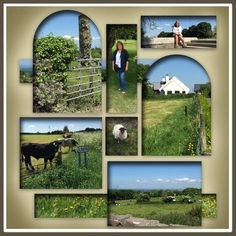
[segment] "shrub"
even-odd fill
[[[66,92],[67,76],[66,72],[72,60],[74,60],[77,54],[78,49],[76,44],[72,40],[61,37],[55,37],[51,35],[43,38],[35,39],[34,46],[34,71],[35,75],[33,80],[34,88],[34,112],[58,112],[62,111],[66,108],[66,104],[63,100],[64,96]]]
[[[141,193],[137,193],[135,196],[136,202],[139,203],[146,203],[150,202],[150,197],[148,193],[140,192]]]
[[[176,200],[175,196],[165,196],[167,197],[163,197],[162,200],[164,203],[176,202]]]

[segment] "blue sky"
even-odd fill
[[[193,92],[194,84],[203,84],[209,82],[209,78],[207,73],[206,71],[199,63],[192,59],[188,57],[180,55],[173,55],[161,59],[156,61],[148,59],[147,60],[143,59],[138,61],[138,63],[147,64],[152,65],[149,71],[146,76],[150,81],[151,82],[160,82],[162,77],[168,74],[171,76],[175,76],[186,85],[190,88],[191,92],[192,90]]]
[[[61,36],[67,38],[73,38],[75,42],[79,45],[79,34],[78,17],[81,13],[70,11],[63,11],[53,15],[44,21],[40,26],[37,33],[37,37],[44,37],[50,34],[51,33],[55,36]],[[90,24],[90,28],[92,36],[92,48],[97,47],[101,48],[101,38],[98,30],[94,23],[91,20]]]
[[[163,31],[168,32],[172,32],[172,27],[174,24],[176,20],[178,20],[183,29],[188,29],[190,26],[195,25],[196,25],[201,22],[207,22],[211,24],[213,29],[214,26],[216,26],[216,17],[214,16],[156,16],[153,18],[155,23],[156,27],[155,29],[151,29],[150,25],[148,24],[145,26],[146,36],[151,37],[160,35],[158,34]],[[146,16],[142,17],[142,20],[146,18],[144,17]],[[151,18],[151,16],[148,16],[148,18]]]
[[[38,119],[32,118],[24,118],[22,119],[21,120],[21,132],[28,132],[32,133],[41,132],[48,132],[50,129],[50,132],[56,130],[63,130],[64,126],[67,125],[70,131],[74,131],[83,130],[88,127],[91,128],[102,128],[102,123],[100,118],[50,118],[52,119],[46,118],[36,118]]]
[[[28,71],[32,73],[33,71],[33,64],[32,59],[20,59],[20,64],[19,62],[20,66],[20,70],[24,71]]]
[[[188,187],[201,188],[201,181],[202,183],[201,174],[201,162],[154,162],[138,162],[134,163],[126,162],[109,162],[109,189],[183,189]]]

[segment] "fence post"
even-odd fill
[[[201,112],[200,117],[200,136],[201,150],[201,154],[207,149],[206,138],[205,123],[204,115]]]
[[[188,108],[189,107],[185,106],[185,115],[187,118],[188,114]]]

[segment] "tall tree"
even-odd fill
[[[63,131],[63,133],[69,133],[69,129],[68,126],[64,126]]]

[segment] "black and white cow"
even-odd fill
[[[46,169],[48,160],[50,161],[50,165],[52,166],[52,161],[55,156],[55,155],[60,147],[61,143],[60,141],[55,141],[47,144],[29,143],[22,144],[21,148],[22,158],[22,162],[24,159],[25,163],[26,169],[29,170],[29,165],[33,171],[34,169],[34,168],[31,162],[31,157],[33,157],[37,159],[43,158],[44,160],[44,169]]]

